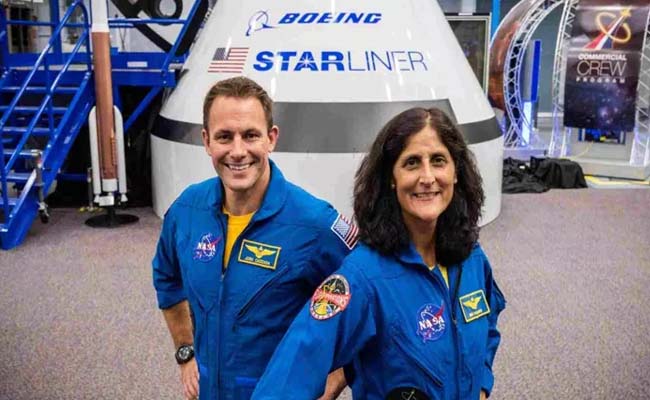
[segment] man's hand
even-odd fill
[[[181,382],[183,386],[183,393],[186,400],[193,400],[198,398],[199,388],[198,384],[199,378],[198,369],[195,357],[193,359],[184,364],[180,364],[181,376]]]
[[[482,390],[481,389],[480,396],[480,400],[486,400],[487,398],[486,392]]]
[[[345,387],[347,385],[344,373],[343,368],[339,368],[329,374],[327,380],[324,394],[317,400],[333,400],[337,399],[339,395]]]
[[[193,344],[192,323],[190,313],[190,309],[188,301],[184,300],[171,307],[162,310],[166,322],[174,343],[175,349],[178,349],[182,344]],[[180,365],[181,375],[181,382],[183,386],[183,393],[186,400],[195,400],[198,396],[198,383],[199,377],[196,357],[185,363]]]

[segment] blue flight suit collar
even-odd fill
[[[409,242],[409,245],[396,253],[395,256],[400,263],[415,266],[428,268],[422,257],[416,249],[413,242]]]
[[[441,283],[444,279],[439,269],[431,270],[424,261],[422,257],[417,250],[413,242],[409,242],[409,245],[396,253],[395,257],[401,264],[410,266],[424,272],[439,276]],[[448,287],[454,290],[450,293],[452,303],[457,298],[460,280],[462,265],[457,264],[447,266],[448,282]],[[477,243],[473,246],[476,247]]]

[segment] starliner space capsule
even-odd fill
[[[201,142],[202,104],[204,95],[215,81],[239,75],[247,76],[263,86],[274,100],[274,120],[281,130],[275,152],[271,156],[288,179],[331,203],[342,212],[351,215],[353,177],[362,158],[382,126],[397,113],[414,106],[439,107],[454,117],[477,159],[486,195],[482,224],[497,218],[501,206],[502,136],[491,108],[436,0],[413,0],[406,2],[390,0],[287,0],[280,2],[257,0],[219,0],[214,8],[190,54],[178,85],[166,101],[159,115],[152,137],[152,162],[154,210],[161,217],[173,200],[190,184],[214,176],[215,172]]]

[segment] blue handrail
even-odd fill
[[[3,9],[0,13],[0,61],[2,61],[2,64],[7,64],[7,59],[9,55],[7,35],[7,30],[6,17]],[[0,64],[0,68],[5,68],[5,66]]]
[[[199,8],[206,0],[196,0],[185,19],[148,19],[126,18],[109,18],[109,27],[114,28],[125,27],[132,28],[138,25],[149,24],[184,24],[172,47],[167,53],[160,68],[161,72],[165,75],[169,70],[169,66],[176,56],[175,55],[187,32]],[[155,97],[163,88],[153,86],[145,97],[131,114],[124,126],[124,132],[126,132]]]
[[[172,48],[168,53],[167,57],[163,63],[162,70],[166,72],[180,44],[186,33],[189,28],[189,21],[192,21],[193,18],[200,5],[203,0],[196,0],[193,5],[186,19],[188,21],[183,26]]]
[[[18,159],[19,153],[23,148],[29,137],[29,133],[34,129],[46,107],[52,104],[52,99],[54,90],[58,85],[62,76],[67,70],[79,48],[80,48],[84,40],[88,38],[88,31],[85,31],[80,37],[70,56],[59,73],[58,74],[49,88],[46,95],[42,101],[39,108],[32,118],[25,132],[16,146],[14,152],[6,165],[7,172],[9,172],[13,166],[14,162]],[[53,120],[53,114],[51,108],[48,111],[48,119],[50,123],[50,129],[52,133],[54,133]]]
[[[39,56],[32,70],[26,78],[24,83],[10,104],[4,116],[0,121],[0,129],[4,126],[8,119],[10,113],[14,108],[23,94],[39,68],[46,58],[55,41],[60,40],[60,34],[66,22],[70,17],[76,7],[80,7],[87,21],[87,12],[83,4],[83,0],[76,0],[66,13],[60,24],[52,35],[48,43],[48,44]],[[90,57],[88,57],[88,68],[91,69],[91,64]],[[86,29],[88,29],[88,24],[86,24]]]
[[[53,94],[60,81],[62,76],[68,69],[82,45],[85,43],[87,57],[86,58],[87,70],[92,72],[89,41],[89,24],[88,13],[82,0],[76,0],[69,8],[53,33],[48,43],[39,56],[31,71],[25,79],[23,84],[6,110],[0,122],[0,132],[5,125],[39,68],[45,69],[45,74],[49,75],[48,53],[60,38],[61,32],[77,7],[81,9],[85,21],[84,30],[72,52],[52,83],[46,88],[46,95],[26,130],[22,134],[17,146],[7,163],[4,162],[4,148],[2,141],[0,141],[0,151],[3,155],[0,158],[0,185],[2,189],[3,208],[6,221],[9,215],[9,206],[6,179],[21,151],[46,107],[51,103]],[[52,129],[53,114],[51,105],[48,111],[49,120]],[[20,198],[24,198],[28,189],[26,185]]]
[[[81,99],[84,92],[91,81],[90,76],[90,72],[87,72],[85,77],[83,78],[78,90],[76,92],[61,120],[58,127],[53,136],[56,139],[62,132],[62,130],[66,125],[68,121],[73,115],[76,110],[77,105]],[[46,164],[49,155],[52,150],[53,152],[55,148],[49,147],[44,150],[42,157],[43,163]],[[55,173],[58,171],[54,171]]]
[[[64,74],[80,52],[81,47],[85,44],[87,58],[81,61],[86,61],[88,71],[92,71],[89,41],[89,16],[92,11],[87,9],[82,0],[76,0],[66,11],[65,15],[58,24],[50,22],[22,21],[7,21],[4,16],[0,14],[0,25],[5,28],[7,24],[22,25],[52,26],[53,30],[49,42],[38,57],[31,71],[9,105],[0,122],[0,130],[6,125],[10,115],[15,109],[21,98],[36,75],[37,71],[41,70],[40,76],[46,75],[46,93],[30,122],[18,141],[16,148],[5,165],[4,156],[0,156],[0,182],[6,221],[9,209],[7,189],[7,177],[26,143],[43,114],[47,115],[50,126],[50,143],[58,137],[64,128],[65,123],[71,118],[73,105],[79,102],[81,97],[80,93],[86,90],[81,88],[55,128],[53,121],[53,95]],[[143,24],[179,24],[183,25],[171,49],[167,53],[159,69],[165,77],[169,72],[169,65],[184,56],[175,56],[190,28],[190,22],[194,20],[200,7],[205,4],[207,0],[196,0],[185,19],[160,18],[146,19],[131,18],[109,19],[109,27],[133,27]],[[58,74],[50,74],[51,69],[49,64],[54,60],[58,64],[62,64],[61,42],[61,32],[64,27],[83,27],[84,31],[80,36],[72,53],[66,54],[67,60]],[[128,119],[126,126],[130,126],[162,88],[154,86],[145,98]],[[0,56],[10,57],[7,46],[6,34],[0,34]],[[69,21],[78,6],[83,12],[83,23]],[[34,180],[30,179],[17,202],[22,203]],[[53,149],[48,145],[43,154],[43,162]],[[88,74],[82,83],[84,89],[88,84]],[[4,150],[0,141],[0,151]]]
[[[148,18],[144,19],[138,18],[109,18],[109,28],[133,28],[138,25],[161,24],[165,25],[174,24],[181,24],[183,25],[172,47],[168,52],[162,64],[161,69],[164,73],[168,70],[169,66],[174,58],[177,50],[190,26],[190,24],[201,4],[207,0],[196,0],[185,19],[161,18]]]

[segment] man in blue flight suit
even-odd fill
[[[287,181],[269,157],[275,146],[280,131],[272,122],[272,102],[264,89],[250,79],[239,77],[217,82],[204,98],[202,142],[219,176],[188,187],[175,201],[167,211],[153,264],[153,280],[158,300],[176,348],[176,360],[180,365],[184,396],[188,399],[236,400],[249,398],[271,355],[295,316],[321,281],[339,266],[342,260],[355,245],[357,227],[328,204]],[[329,376],[324,398],[335,398],[346,384],[340,369]]]

